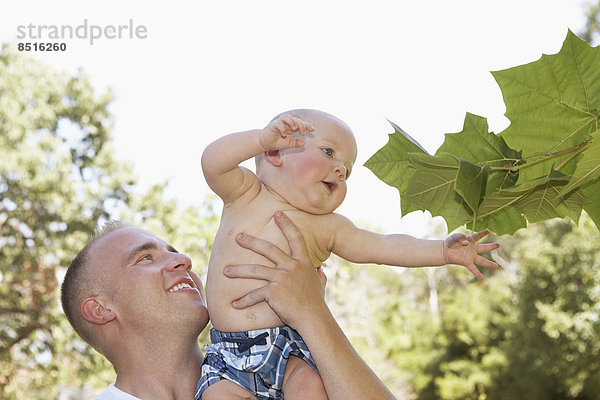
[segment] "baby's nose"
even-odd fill
[[[342,164],[338,164],[335,168],[334,172],[338,176],[340,180],[344,180],[346,178],[347,174],[347,168]]]

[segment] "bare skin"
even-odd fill
[[[302,336],[312,353],[328,396],[329,400],[390,400],[395,398],[355,351],[332,315],[322,297],[322,293],[326,277],[319,268],[316,274],[308,256],[308,251],[301,233],[285,213],[277,212],[274,219],[288,241],[291,253],[289,254],[271,243],[246,234],[236,236],[236,241],[240,246],[258,253],[270,260],[274,267],[255,264],[229,266],[224,272],[227,277],[236,279],[247,278],[259,279],[267,284],[234,301],[233,306],[241,310],[264,301],[275,309],[283,322],[297,330]]]
[[[496,248],[498,244],[480,244],[476,242],[488,234],[487,230],[468,236],[456,233],[443,240],[424,240],[401,234],[383,235],[358,228],[347,218],[333,211],[342,204],[346,194],[346,183],[358,154],[353,134],[347,125],[329,114],[312,110],[303,112],[302,119],[286,114],[272,121],[263,129],[235,133],[217,140],[207,147],[203,154],[202,165],[207,183],[224,202],[224,207],[210,260],[207,281],[207,300],[213,326],[220,331],[237,332],[276,327],[285,324],[265,302],[259,302],[240,310],[232,305],[233,301],[245,294],[262,286],[262,282],[250,279],[231,282],[222,274],[229,265],[240,264],[273,266],[272,261],[256,253],[240,249],[234,235],[241,231],[269,242],[285,251],[289,251],[287,240],[281,234],[272,216],[276,211],[284,211],[302,234],[312,266],[316,269],[333,253],[349,261],[361,264],[372,263],[409,267],[455,264],[465,265],[479,280],[484,278],[475,264],[496,269],[496,264],[478,255]],[[256,174],[240,166],[240,162],[262,154]],[[220,382],[219,388],[231,386],[231,390],[238,390],[231,382]],[[294,378],[285,376],[288,382]],[[291,392],[284,392],[287,398]]]

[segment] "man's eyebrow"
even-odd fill
[[[160,245],[157,243],[152,241],[148,241],[138,246],[128,253],[126,262],[128,266],[138,254],[148,250],[155,250],[160,249]],[[173,252],[178,253],[178,252],[172,245],[167,245],[166,247],[169,252]]]
[[[138,246],[129,252],[126,259],[126,264],[129,265],[138,254],[145,251],[149,250],[153,250],[158,248],[158,244],[154,242],[148,241]]]

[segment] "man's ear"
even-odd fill
[[[264,159],[272,165],[276,167],[277,167],[281,166],[282,162],[281,154],[279,150],[270,150],[264,152]]]
[[[86,298],[82,304],[81,311],[83,318],[89,322],[100,325],[108,323],[116,318],[116,313],[112,310],[110,306],[104,297],[98,296]]]

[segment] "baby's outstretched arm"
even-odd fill
[[[249,170],[239,166],[240,163],[264,152],[281,150],[287,148],[300,147],[304,145],[303,139],[292,138],[293,133],[297,131],[301,135],[305,135],[307,131],[315,130],[311,125],[299,119],[285,114],[270,122],[263,130],[259,129],[230,134],[215,141],[206,148],[202,156],[202,168],[206,181],[213,191],[226,203],[230,202],[240,197],[254,185],[259,185],[257,177]]]
[[[373,263],[409,267],[439,266],[449,264],[463,265],[480,280],[484,277],[475,265],[491,268],[497,268],[497,264],[482,257],[479,253],[488,252],[499,247],[498,243],[477,244],[477,242],[488,234],[487,230],[467,236],[461,233],[454,233],[444,240],[432,240],[415,238],[409,235],[398,234],[384,235],[360,229],[344,217],[336,214],[336,221],[331,248],[332,252],[349,261],[357,263]]]

